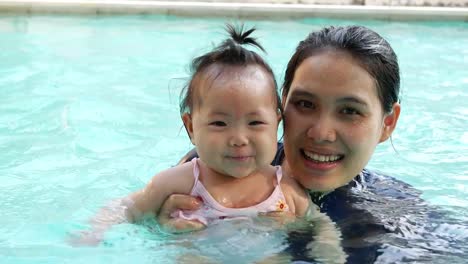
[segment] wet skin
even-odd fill
[[[270,164],[276,151],[277,129],[280,117],[276,109],[275,88],[271,75],[267,73],[259,66],[252,65],[245,67],[212,67],[196,80],[199,91],[195,93],[193,110],[191,115],[184,115],[183,119],[191,138],[192,143],[197,147],[197,151],[205,167],[229,177],[241,178],[249,175]]]
[[[285,170],[296,178],[304,187],[313,191],[329,191],[346,184],[354,178],[365,167],[378,144],[388,139],[395,127],[400,110],[399,104],[394,104],[392,113],[385,114],[379,99],[375,82],[370,74],[351,56],[346,52],[334,50],[319,53],[305,59],[296,70],[288,95],[283,99],[285,120],[284,144],[286,160],[283,165]]]

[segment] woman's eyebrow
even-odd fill
[[[348,95],[350,96],[345,96],[338,99],[336,102],[341,103],[354,103],[359,104],[364,106],[368,106],[368,103],[363,99],[359,97],[352,95]],[[305,90],[297,89],[291,93],[291,97],[307,97],[312,99],[317,97],[315,94]]]
[[[364,100],[358,97],[352,96],[348,96],[340,98],[336,101],[339,103],[354,103],[359,104],[364,106],[368,106],[368,103]]]
[[[314,94],[304,90],[297,89],[295,90],[291,93],[291,97],[306,97],[315,98],[316,96]]]

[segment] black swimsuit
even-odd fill
[[[466,247],[468,241],[467,237],[457,240],[451,235],[438,230],[451,224],[459,232],[468,232],[468,223],[462,223],[457,219],[450,218],[448,214],[437,207],[428,205],[420,196],[421,192],[415,189],[410,185],[389,176],[377,173],[365,169],[349,183],[325,195],[310,194],[314,204],[319,205],[321,212],[326,213],[338,226],[342,234],[342,245],[348,257],[347,263],[363,264],[368,263],[398,263],[407,262],[418,263],[422,262],[431,263],[443,256],[450,256],[465,251],[462,255],[466,258],[468,254]],[[313,233],[293,232],[289,236],[289,246],[288,251],[295,260],[316,262],[306,256],[306,245],[313,239]],[[283,143],[278,143],[278,150],[272,165],[281,165],[284,159]],[[462,231],[458,230],[462,226]]]

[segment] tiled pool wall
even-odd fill
[[[212,0],[198,1],[188,0],[184,1],[134,0],[0,0],[0,13],[53,14],[107,15],[120,14],[155,14],[202,17],[213,16],[242,19],[249,18],[288,19],[318,17],[324,18],[357,19],[404,20],[454,20],[468,22],[468,0],[237,0],[233,1],[223,0]],[[433,2],[437,6],[426,6]]]
[[[202,2],[231,2],[254,3],[265,3],[288,4],[305,4],[328,5],[364,5],[375,6],[373,5],[382,6],[428,6],[451,7],[468,7],[468,0],[237,0],[233,1],[225,0],[205,0]],[[201,0],[172,0],[175,2],[197,2]]]

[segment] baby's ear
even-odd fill
[[[400,105],[399,103],[395,103],[392,108],[392,112],[384,116],[383,124],[383,128],[381,136],[379,143],[382,142],[386,141],[391,135],[396,127],[399,117],[401,109]]]
[[[184,113],[182,116],[182,120],[184,124],[184,126],[189,137],[192,143],[192,144],[196,145],[193,138],[193,124],[191,115],[188,113]]]

